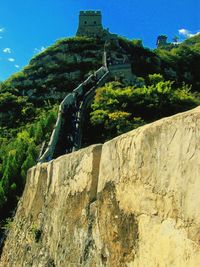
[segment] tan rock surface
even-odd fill
[[[200,142],[200,107],[190,111],[167,118],[145,126],[118,137],[104,144],[92,146],[74,153],[59,158],[49,163],[38,165],[30,170],[24,194],[20,202],[16,216],[5,245],[0,264],[1,267],[42,266],[71,267],[71,266],[146,267],[200,267]]]

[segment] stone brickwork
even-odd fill
[[[166,46],[168,44],[167,41],[167,36],[165,35],[159,35],[157,38],[157,42],[156,43],[157,47]]]
[[[79,15],[79,27],[77,33],[77,35],[95,35],[102,32],[103,31],[102,20],[102,16],[100,11],[81,11]]]
[[[77,32],[77,34],[75,35],[80,36],[97,37],[105,39],[116,39],[117,35],[115,34],[111,34],[108,29],[104,29],[102,23],[102,16],[101,11],[80,11],[79,18],[79,24]]]

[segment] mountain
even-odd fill
[[[168,51],[163,48],[152,51],[147,48],[143,47],[141,40],[129,40],[119,37],[114,41],[107,42],[97,39],[83,37],[67,38],[60,40],[33,58],[25,68],[0,84],[0,197],[0,208],[1,220],[11,215],[16,206],[17,202],[23,191],[26,180],[26,173],[29,168],[35,165],[43,148],[47,146],[57,118],[58,106],[62,100],[101,66],[105,50],[112,62],[120,62],[125,60],[129,63],[133,76],[131,82],[127,83],[119,74],[112,76],[108,84],[96,90],[93,104],[90,104],[85,112],[85,122],[82,128],[83,136],[83,146],[103,142],[123,133],[142,125],[156,120],[194,107],[199,104],[200,80],[199,71],[200,59],[199,36],[195,36]]]
[[[102,55],[105,42],[100,40],[81,37],[60,40],[32,59],[29,64],[21,71],[13,75],[1,84],[0,88],[1,94],[0,104],[1,118],[0,126],[16,127],[16,123],[21,125],[25,121],[35,118],[35,108],[43,107],[47,103],[53,104],[58,103],[65,97],[66,93],[72,91],[86,76],[90,72],[96,70],[102,63]],[[109,47],[111,51],[120,54],[124,53],[128,55],[132,64],[133,73],[137,76],[146,78],[149,74],[160,73],[167,79],[175,81],[179,85],[184,82],[192,85],[193,91],[200,91],[198,68],[200,61],[199,35],[187,40],[170,51],[163,49],[152,51],[143,47],[141,42],[136,40],[130,41],[125,39],[119,38],[119,43],[123,50],[119,50],[115,44]],[[10,106],[9,113],[6,106]],[[21,111],[26,108],[26,112]]]
[[[156,54],[161,58],[160,65],[161,69],[164,76],[167,79],[173,80],[177,85],[179,85],[184,82],[192,85],[192,90],[200,93],[199,65],[200,67],[200,34],[195,36],[186,40],[178,45],[173,45],[173,48],[169,51],[164,49],[164,47],[161,49],[157,49]]]

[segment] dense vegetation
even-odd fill
[[[85,124],[85,146],[89,143],[102,142],[129,130],[133,129],[141,125],[172,114],[186,110],[199,105],[200,81],[199,68],[200,70],[200,34],[180,44],[171,44],[152,51],[143,47],[141,40],[134,40],[132,41],[121,38],[119,40],[121,46],[126,52],[131,60],[133,72],[137,76],[134,86],[127,86],[118,82],[111,83],[97,90],[94,102],[90,111],[90,124]]]
[[[34,119],[36,115],[35,108],[52,105],[61,101],[65,97],[66,93],[72,91],[77,85],[88,73],[90,71],[96,70],[101,64],[102,54],[101,50],[102,46],[102,42],[96,42],[92,39],[84,38],[72,38],[61,40],[38,55],[33,58],[28,65],[21,71],[13,75],[8,79],[0,84],[0,90],[1,94],[0,99],[0,126],[7,127],[20,127],[18,126]],[[9,105],[9,110],[7,109]]]
[[[136,86],[125,86],[118,82],[107,83],[104,87],[97,89],[95,98],[92,106],[91,119],[92,126],[90,131],[94,133],[96,131],[95,136],[99,138],[99,140],[104,141],[135,128],[144,124],[158,119],[167,116],[189,109],[196,106],[200,103],[200,98],[190,91],[190,87],[186,85],[183,85],[179,88],[174,87],[172,81],[165,81],[161,74],[153,74],[148,76],[147,83],[140,87]]]
[[[104,42],[96,39],[80,38],[72,38],[61,40],[33,58],[27,67],[0,84],[0,215],[0,219],[13,208],[24,187],[27,169],[35,164],[43,141],[48,142],[56,117],[57,106],[66,94],[71,91],[91,72],[97,69],[102,63],[102,53],[104,46]],[[128,86],[116,81],[112,82],[97,90],[94,102],[92,106],[90,118],[91,123],[85,125],[87,135],[85,145],[96,142],[107,140],[112,137],[151,121],[191,108],[199,104],[200,82],[200,34],[178,45],[173,45],[169,48],[162,47],[153,51],[143,47],[141,40],[127,40],[119,37],[119,42],[121,49],[113,43],[108,50],[127,54],[132,64],[132,70],[136,77],[134,85]]]
[[[44,141],[48,142],[57,116],[57,107],[64,97],[78,85],[81,80],[85,79],[89,72],[96,70],[102,63],[102,50],[103,42],[92,39],[91,38],[75,38],[61,39],[41,53],[35,56],[23,70],[13,75],[5,81],[0,83],[0,180],[0,220],[8,215],[8,212],[12,210],[22,192],[24,187],[27,169],[36,164],[40,150]]]
[[[168,46],[156,49],[153,51],[144,48],[140,42],[131,41],[120,39],[120,42],[122,46],[130,55],[132,62],[133,71],[137,76],[146,78],[149,74],[158,73],[162,74],[165,80],[169,80],[173,81],[177,87],[182,85],[183,82],[187,84],[192,85],[192,91],[200,92],[200,77],[199,73],[200,63],[200,34],[199,34],[191,38],[178,45],[172,45],[170,50],[168,50]]]
[[[57,107],[55,106],[47,111],[42,111],[38,118],[34,121],[32,123],[28,123],[26,126],[14,131],[10,129],[9,134],[1,135],[0,140],[0,174],[1,178],[0,183],[0,203],[1,217],[8,215],[7,211],[11,210],[15,205],[19,196],[20,196],[23,190],[25,183],[27,170],[34,165],[35,165],[40,151],[41,145],[42,140],[49,140],[51,132],[55,123],[57,115]]]

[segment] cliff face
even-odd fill
[[[0,265],[1,267],[42,266],[115,266],[148,267],[163,266],[192,267],[200,265],[200,193],[200,163],[200,107],[191,111],[176,115],[145,126],[116,138],[102,145],[95,145],[71,154],[63,156],[46,164],[40,164],[29,170],[26,187],[22,198],[19,204],[16,216],[5,244]]]

